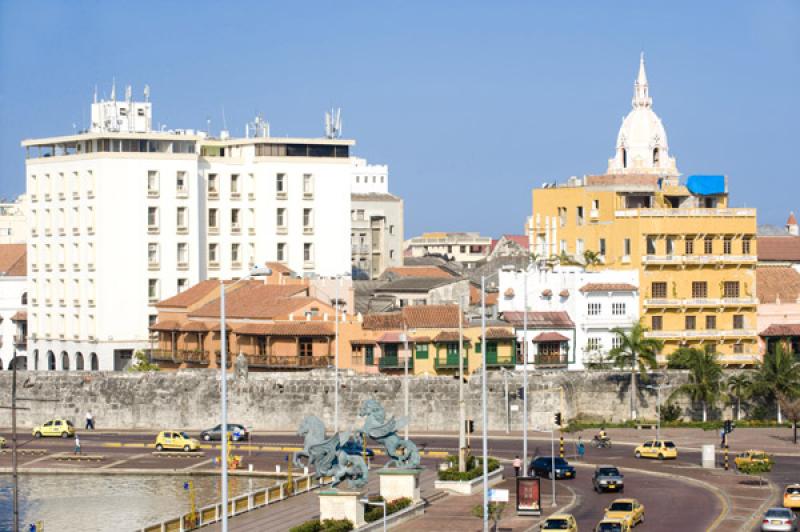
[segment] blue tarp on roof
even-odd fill
[[[725,175],[690,175],[688,177],[686,186],[692,194],[701,195],[707,195],[724,194],[726,191]]]

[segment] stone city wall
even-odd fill
[[[183,370],[142,373],[120,372],[18,372],[18,397],[45,401],[19,401],[18,406],[30,409],[18,411],[18,425],[24,429],[57,416],[63,416],[82,426],[86,412],[91,410],[100,429],[201,429],[216,425],[219,417],[219,374],[209,370]],[[331,430],[334,417],[334,374],[332,370],[316,370],[311,372],[259,373],[238,370],[229,381],[229,421],[241,423],[256,430],[294,431],[302,417],[316,414]],[[553,411],[562,411],[565,419],[577,417],[622,422],[630,417],[629,375],[621,372],[588,371],[584,372],[530,372],[529,377],[529,427],[551,429]],[[458,378],[438,376],[409,378],[411,431],[456,431],[458,422]],[[363,400],[373,398],[381,402],[389,415],[402,416],[404,411],[403,377],[399,376],[349,374],[343,370],[340,374],[340,411],[342,430],[361,424],[356,412]],[[490,371],[488,381],[488,416],[491,430],[518,429],[522,428],[522,402],[511,398],[506,409],[505,389],[514,393],[522,384],[522,372]],[[465,387],[467,417],[474,419],[477,431],[481,425],[481,379],[479,374],[471,377]],[[655,391],[640,388],[639,418],[656,419]],[[10,405],[11,371],[0,373],[0,405]],[[672,384],[684,382],[685,373],[669,372],[661,378]],[[10,410],[0,408],[0,426],[10,427]]]

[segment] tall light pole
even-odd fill
[[[223,532],[228,532],[228,465],[227,461],[228,453],[227,394],[227,337],[225,303],[225,281],[220,279],[220,333],[221,337],[220,354],[221,390],[220,394],[221,410],[221,441],[222,441],[220,458],[221,474],[221,500],[222,516],[221,527]],[[262,277],[271,275],[272,269],[264,267],[255,268],[246,276],[231,284],[230,288],[242,281],[254,277]]]
[[[527,468],[528,458],[528,346],[528,288],[528,280],[529,268],[525,269],[523,281],[523,343],[524,341],[523,350],[523,458]]]
[[[463,335],[463,317],[462,300],[459,296],[458,303],[459,345],[458,357],[459,363],[459,456],[459,472],[466,472],[466,409],[464,393]]]
[[[655,389],[657,394],[657,437],[656,439],[660,441],[660,434],[661,414],[661,410],[660,393],[661,389],[669,389],[675,387],[672,385],[648,385],[644,388],[651,389]]]
[[[334,311],[335,313],[335,359],[334,363],[335,379],[334,410],[334,434],[338,433],[339,429],[339,290],[341,282],[341,277],[337,276],[335,291]]]
[[[408,334],[407,325],[404,320],[403,327],[403,338],[405,355],[404,358],[404,378],[403,382],[404,388],[404,415],[406,419],[404,434],[404,437],[407,441],[409,437],[409,385],[408,360],[410,355],[409,350]]]

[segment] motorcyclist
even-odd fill
[[[600,431],[598,433],[595,437],[598,441],[605,442],[609,440],[610,439],[607,434],[604,427],[601,427]]]

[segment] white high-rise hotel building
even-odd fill
[[[136,350],[149,346],[148,321],[155,318],[154,304],[204,279],[242,277],[255,265],[270,261],[282,262],[297,273],[327,276],[343,275],[351,270],[351,184],[356,158],[350,154],[354,141],[335,138],[277,138],[269,136],[267,124],[257,121],[245,138],[232,138],[225,132],[216,139],[192,130],[162,131],[153,130],[151,102],[132,102],[129,90],[127,100],[93,102],[91,129],[79,134],[25,141],[29,224],[28,252],[29,300],[29,369],[122,369]]]

